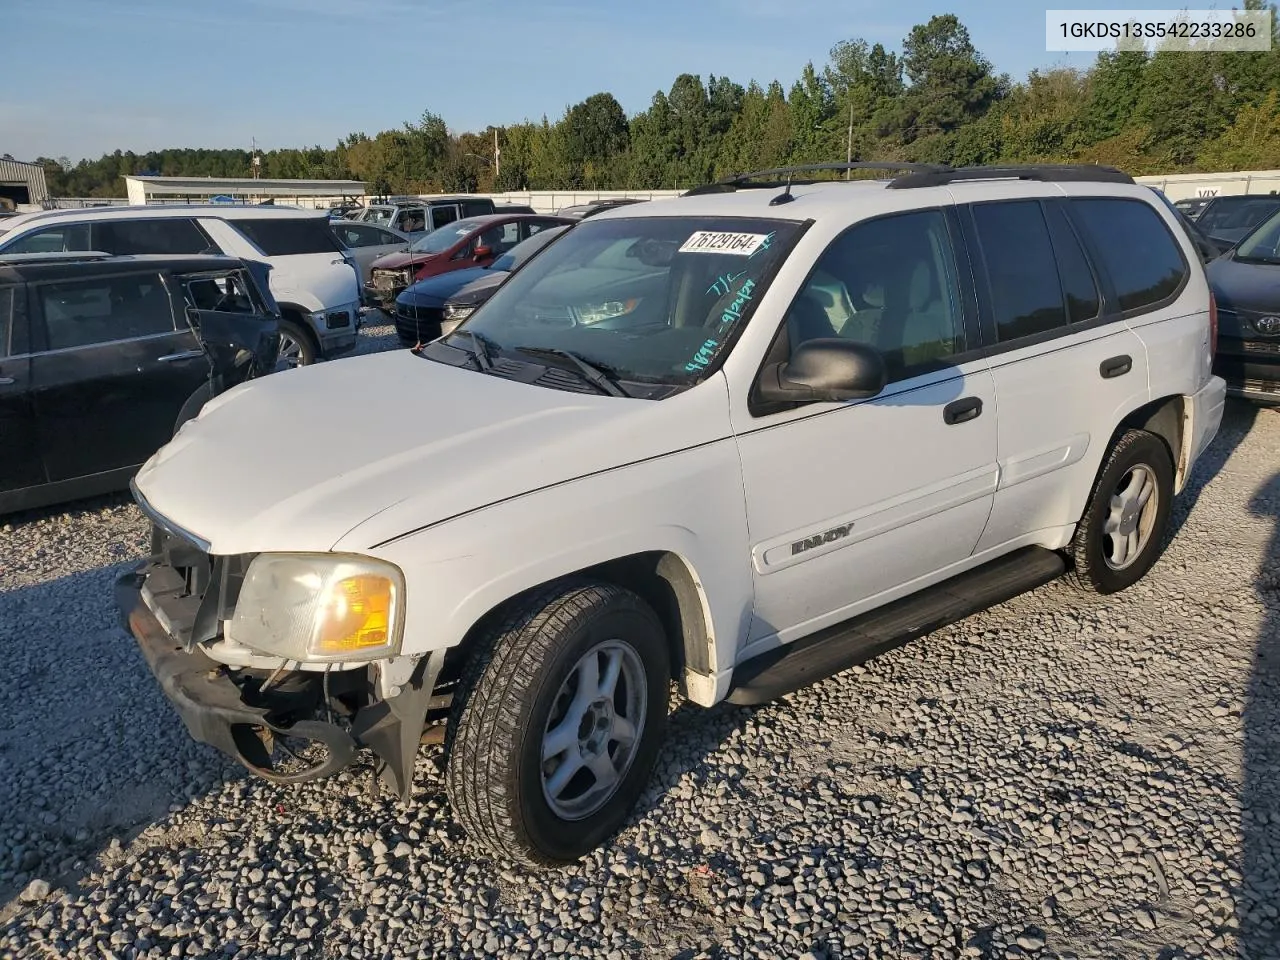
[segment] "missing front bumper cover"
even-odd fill
[[[137,570],[118,578],[115,595],[123,624],[137,642],[151,670],[192,737],[231,756],[254,773],[274,783],[297,783],[330,776],[351,764],[361,746],[370,748],[378,759],[379,774],[398,797],[407,802],[411,796],[414,763],[427,711],[433,704],[430,696],[444,656],[427,656],[400,696],[388,701],[376,701],[355,711],[349,730],[335,723],[309,718],[307,690],[281,691],[255,704],[222,666],[195,647],[189,650],[166,632],[140,595],[145,576]]]

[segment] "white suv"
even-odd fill
[[[280,356],[286,362],[303,365],[342,354],[355,347],[360,319],[360,277],[354,261],[331,231],[326,212],[274,206],[148,205],[48,211],[19,216],[0,222],[0,254],[99,251],[116,255],[220,253],[271,264],[270,287],[282,313]]]
[[[1159,556],[1172,501],[1221,423],[1225,384],[1211,373],[1215,313],[1199,257],[1171,211],[1148,190],[1107,167],[918,168],[890,181],[782,182],[776,171],[594,216],[536,254],[456,331],[425,346],[259,380],[216,398],[137,474],[134,497],[155,523],[152,556],[117,585],[122,614],[191,733],[278,782],[325,776],[368,748],[388,784],[408,800],[423,725],[447,711],[447,785],[459,821],[493,852],[534,865],[569,862],[607,839],[627,818],[660,748],[672,679],[695,704],[762,703],[1067,572],[1083,587],[1109,594],[1134,584]],[[440,418],[369,418],[367,410],[450,411]],[[358,392],[361,405],[329,402]]]

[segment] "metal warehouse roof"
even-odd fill
[[[135,184],[147,195],[168,195],[209,196],[243,194],[285,196],[313,196],[364,195],[366,185],[364,181],[343,180],[266,179],[238,178],[182,177],[136,175],[125,177],[126,184],[131,187]]]
[[[43,165],[4,158],[0,158],[0,183],[26,186],[28,197],[22,202],[38,204],[49,198]]]

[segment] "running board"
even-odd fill
[[[957,621],[1054,580],[1066,571],[1066,561],[1060,554],[1035,546],[1017,550],[924,590],[745,661],[734,670],[728,701],[739,705],[759,705],[812,684]]]

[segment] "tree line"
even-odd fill
[[[567,189],[680,189],[736,173],[791,164],[853,159],[967,164],[1049,162],[1104,163],[1139,174],[1280,168],[1280,34],[1270,52],[1246,53],[1129,50],[1100,54],[1089,69],[1058,67],[1034,71],[1021,83],[995,71],[957,17],[948,13],[913,27],[897,52],[857,39],[836,43],[821,69],[810,63],[788,89],[777,81],[741,84],[727,77],[682,74],[643,111],[629,118],[612,93],[599,92],[568,108],[558,120],[526,121],[497,129],[501,162],[494,164],[494,127],[456,134],[431,110],[397,130],[351,134],[332,148],[276,149],[260,155],[262,177],[359,179],[377,193],[408,193]],[[171,149],[140,154],[119,150],[95,160],[43,159],[52,196],[122,197],[124,175],[250,177],[252,157],[245,149]],[[1260,0],[1245,0],[1247,9],[1272,9]]]

